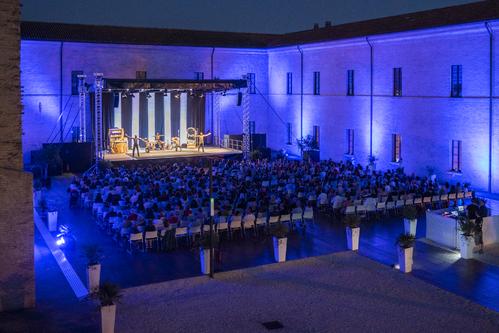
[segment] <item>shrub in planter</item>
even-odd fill
[[[470,220],[470,219],[464,216],[460,216],[458,219],[459,226],[461,233],[460,250],[461,258],[465,259],[469,259],[473,258],[474,240],[475,224],[474,220]]]
[[[87,281],[89,293],[94,293],[99,290],[100,278],[101,267],[100,262],[102,255],[100,248],[94,244],[90,244],[83,247],[84,255],[87,259]]]
[[[99,288],[96,295],[100,302],[101,308],[101,333],[112,333],[114,332],[116,312],[116,304],[121,297],[121,292],[119,286],[108,282],[104,282]]]
[[[413,257],[413,248],[415,241],[415,236],[409,233],[405,233],[400,235],[397,239],[398,250],[398,254],[400,270],[405,273],[408,273],[412,271]]]
[[[271,230],[271,234],[273,238],[274,257],[277,262],[282,262],[286,261],[287,241],[287,236],[289,231],[287,227],[283,224],[279,224]]]
[[[409,233],[413,235],[416,235],[417,223],[417,210],[415,206],[405,206],[403,209],[404,225],[404,229],[405,233]]]
[[[355,215],[346,215],[343,221],[346,227],[347,243],[348,249],[353,250],[358,250],[359,242],[360,230],[361,218]]]

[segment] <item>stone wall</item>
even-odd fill
[[[1,52],[0,63],[0,117],[0,262],[0,311],[14,310],[34,306],[35,296],[34,290],[33,221],[32,188],[32,181],[31,174],[23,173],[23,157],[21,143],[22,134],[21,121],[21,107],[19,53],[20,44],[19,23],[20,9],[18,0],[0,0],[0,48]]]

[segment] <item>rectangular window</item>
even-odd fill
[[[348,70],[347,73],[347,96],[353,96],[354,94],[354,70]]]
[[[195,72],[196,78],[196,80],[204,80],[204,72]]]
[[[252,94],[256,94],[255,74],[256,73],[247,73],[247,77],[248,83],[249,93]]]
[[[461,140],[452,140],[452,153],[451,158],[452,162],[451,163],[451,171],[457,172],[461,172],[461,152],[462,144]]]
[[[136,71],[136,79],[141,80],[146,80],[147,78],[147,71]]]
[[[288,95],[292,95],[293,91],[293,81],[292,72],[288,72],[287,75],[287,93]]]
[[[313,128],[313,139],[317,147],[318,150],[320,146],[320,127],[316,125],[314,125]]]
[[[451,68],[451,97],[462,97],[462,65],[452,65]]]
[[[249,130],[250,134],[254,134],[255,132],[255,121],[249,121]]]
[[[401,138],[400,134],[392,134],[392,162],[397,162],[395,163],[401,162]]]
[[[398,67],[400,68],[393,68],[393,96],[402,96],[402,68]]]
[[[320,72],[316,71],[315,73],[314,71],[314,76],[313,93],[315,95],[320,95]]]
[[[292,125],[291,123],[287,123],[287,144],[290,145],[292,144]]]
[[[347,129],[346,132],[347,146],[347,150],[346,154],[349,155],[354,155],[354,130],[352,129]]]
[[[79,85],[78,75],[83,75],[83,71],[72,71],[71,74],[71,94],[73,95],[77,95],[79,94],[79,90],[78,83]]]

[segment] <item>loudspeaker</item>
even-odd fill
[[[120,95],[117,93],[116,93],[112,96],[114,96],[114,102],[113,104],[114,108],[117,108],[119,105],[120,100],[119,102]]]
[[[237,106],[241,106],[242,102],[242,96],[243,98],[242,92],[238,92],[237,97]]]

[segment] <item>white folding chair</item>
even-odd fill
[[[188,239],[189,236],[188,229],[187,227],[178,227],[176,228],[175,229],[175,236],[176,246],[178,246],[178,239],[180,239],[185,238],[183,239]]]
[[[241,230],[242,232],[242,221],[239,219],[235,219],[237,220],[232,220],[229,226],[229,234],[232,239],[233,233],[233,232],[237,230]]]
[[[298,223],[302,224],[303,220],[303,212],[302,208],[295,208],[292,212],[291,217],[293,225],[294,224]]]
[[[351,215],[356,213],[356,206],[347,206],[345,212],[346,215]]]
[[[269,218],[268,222],[269,226],[275,225],[275,224],[279,223],[279,220],[280,216],[278,215],[270,215]]]
[[[303,221],[305,222],[310,221],[312,224],[314,221],[314,212],[312,207],[306,207],[303,214]]]
[[[154,242],[156,241],[158,245],[158,232],[156,231],[146,231],[145,234],[145,239],[146,249],[151,249]]]
[[[129,236],[129,247],[130,251],[133,251],[133,247],[135,244],[139,244],[140,248],[143,249],[143,234],[141,233],[131,233]]]

